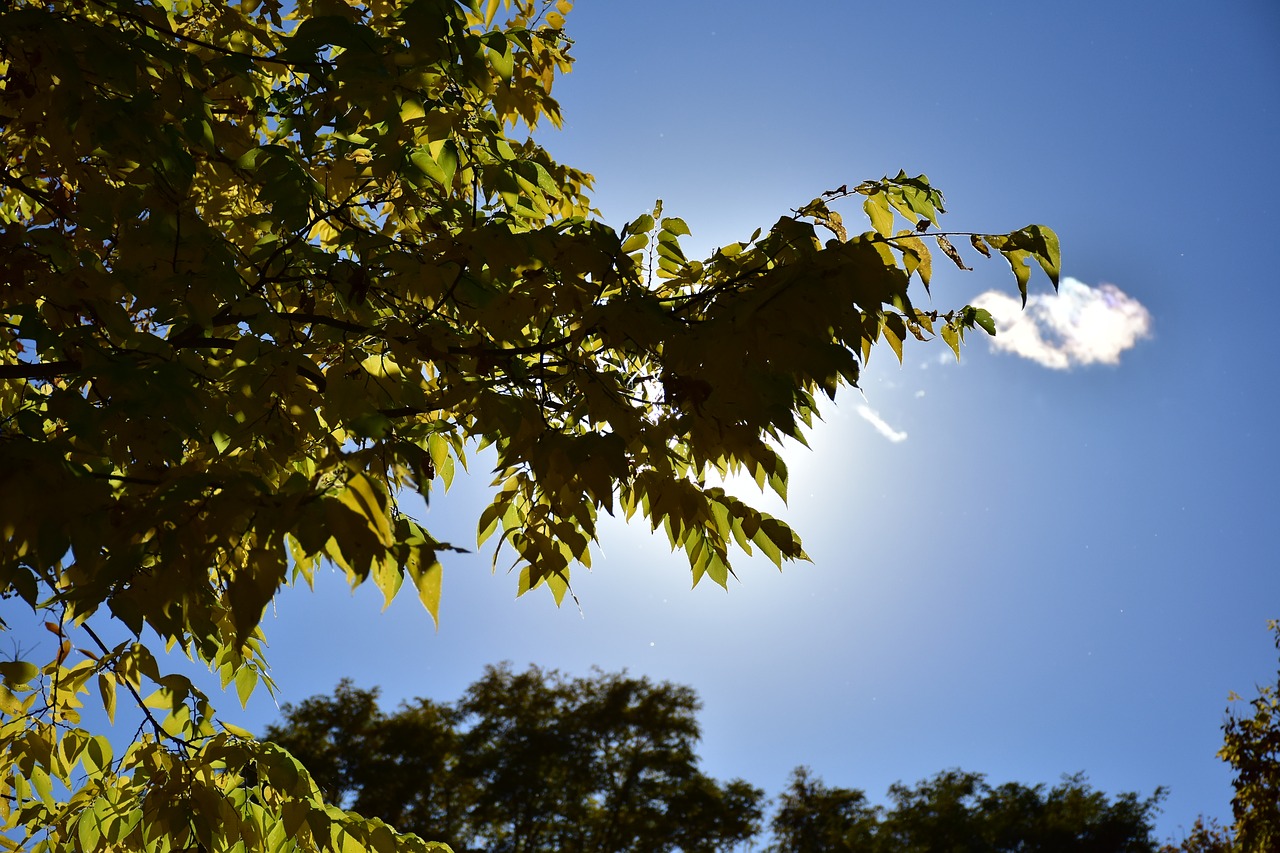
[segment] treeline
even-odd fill
[[[571,678],[535,667],[519,673],[505,666],[491,667],[453,704],[418,698],[388,713],[377,706],[378,692],[341,681],[332,696],[317,696],[283,708],[284,719],[267,730],[266,737],[289,750],[307,767],[327,797],[406,832],[449,843],[455,851],[602,853],[609,851],[715,851],[746,848],[791,853],[814,851],[900,852],[904,851],[1154,853],[1160,849],[1214,853],[1231,849],[1229,835],[1213,826],[1199,826],[1177,847],[1159,847],[1152,826],[1163,792],[1109,796],[1092,788],[1082,776],[1067,777],[1058,785],[989,784],[982,774],[950,770],[912,785],[894,784],[884,806],[872,804],[862,790],[828,786],[804,767],[797,768],[771,809],[764,791],[742,780],[718,781],[698,769],[699,699],[690,687],[601,672],[589,678]]]

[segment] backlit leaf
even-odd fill
[[[938,245],[948,257],[955,263],[957,267],[963,270],[970,270],[971,268],[965,264],[964,260],[955,247],[945,235],[934,235]]]

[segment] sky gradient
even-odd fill
[[[662,198],[665,211],[688,221],[690,257],[745,237],[827,189],[887,174],[924,172],[948,197],[944,228],[998,232],[1043,222],[1061,236],[1064,280],[1057,296],[1037,272],[1026,311],[1016,310],[1016,285],[1004,261],[972,257],[974,272],[937,269],[931,304],[943,310],[977,300],[996,315],[1000,336],[970,335],[959,365],[942,342],[908,344],[901,367],[886,346],[873,353],[860,392],[846,388],[803,448],[789,448],[790,506],[740,488],[757,506],[784,516],[801,533],[813,562],[777,570],[764,559],[740,559],[728,593],[708,581],[691,590],[688,566],[645,526],[606,521],[596,568],[573,576],[581,609],[540,592],[515,601],[516,577],[490,569],[491,550],[446,559],[440,630],[407,593],[382,614],[375,589],[349,594],[338,574],[275,602],[264,625],[282,703],[329,691],[342,676],[381,689],[388,704],[416,695],[451,701],[491,663],[507,660],[585,674],[594,666],[692,685],[702,697],[704,770],[721,778],[740,776],[776,795],[792,767],[806,763],[829,784],[861,788],[878,801],[889,784],[956,767],[987,773],[991,782],[1051,783],[1080,770],[1105,792],[1170,790],[1158,829],[1167,838],[1203,814],[1229,820],[1230,770],[1215,758],[1229,690],[1248,696],[1277,669],[1266,619],[1280,617],[1280,581],[1270,525],[1276,513],[1275,348],[1265,323],[1277,314],[1270,230],[1280,183],[1274,163],[1280,120],[1280,7],[1268,2],[873,4],[854,2],[621,3],[582,2],[567,18],[579,62],[558,89],[567,124],[538,136],[559,160],[595,174],[601,214],[618,227]],[[483,456],[447,495],[436,495],[424,518],[435,537],[470,547],[488,483]],[[279,714],[265,693],[240,712],[230,694],[219,705],[231,721],[259,730]]]

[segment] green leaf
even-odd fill
[[[761,528],[752,539],[756,546],[780,569],[782,564],[782,558],[780,549],[769,536],[765,529]]]
[[[77,838],[79,842],[81,851],[93,851],[99,849],[99,844],[102,839],[102,833],[100,828],[98,815],[91,809],[85,809],[80,814],[76,823]]]
[[[84,750],[83,757],[85,768],[91,775],[98,775],[109,770],[113,762],[113,751],[109,740],[104,736],[94,736],[89,739]]]
[[[247,707],[247,703],[258,682],[258,672],[250,666],[242,666],[235,676],[236,691],[242,707]]]
[[[98,674],[98,685],[100,694],[105,712],[110,723],[114,724],[114,719],[116,704],[116,683],[114,678],[104,673]]]
[[[644,249],[648,244],[648,235],[645,233],[636,233],[626,239],[622,244],[621,251],[625,253],[630,253]]]
[[[648,214],[643,214],[635,220],[627,224],[624,228],[622,233],[625,235],[636,235],[646,233],[653,229],[655,222],[654,217]]]
[[[662,230],[676,236],[681,236],[690,235],[691,233],[689,228],[683,219],[675,217],[662,218],[661,225]]]
[[[376,440],[384,438],[394,430],[394,424],[390,419],[378,412],[367,412],[352,420],[351,425],[351,431],[361,438]]]
[[[228,732],[236,737],[244,739],[254,739],[253,733],[241,727],[224,721],[220,721],[220,725]]]
[[[949,323],[942,327],[940,334],[945,343],[952,349],[958,363],[960,359],[960,340],[959,333],[953,325]]]
[[[428,451],[431,457],[437,475],[441,477],[447,490],[452,484],[455,473],[455,463],[449,442],[443,434],[433,433],[428,438]]]
[[[33,790],[40,801],[47,806],[54,806],[54,801],[52,794],[52,781],[48,773],[41,766],[36,766],[29,772],[29,777]]]
[[[888,237],[892,235],[894,216],[886,195],[882,193],[878,193],[867,198],[863,204],[864,210],[869,218],[875,231],[882,236]]]
[[[1024,308],[1026,303],[1028,282],[1030,277],[1029,260],[1034,258],[1050,279],[1056,291],[1060,281],[1060,247],[1056,233],[1044,226],[1032,225],[1006,235],[983,235],[986,243],[1001,253],[1009,263],[1018,283]]]
[[[497,75],[505,80],[512,77],[514,73],[514,58],[509,46],[504,38],[503,43],[504,50],[493,48],[486,48],[486,58]]]
[[[13,688],[24,687],[39,675],[39,668],[30,662],[18,660],[20,661],[6,661],[0,662],[0,675],[4,680],[6,684]]]
[[[455,141],[451,139],[438,141],[410,150],[409,160],[420,172],[442,187],[451,187],[459,162],[458,151]]]
[[[973,322],[987,332],[990,336],[995,336],[997,332],[995,323],[993,317],[987,309],[979,308],[974,310]]]

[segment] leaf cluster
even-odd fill
[[[787,473],[777,445],[811,424],[819,398],[856,383],[875,343],[939,336],[956,351],[966,330],[995,328],[981,309],[919,310],[906,293],[914,277],[928,287],[932,261],[914,216],[936,226],[943,196],[920,175],[859,184],[875,230],[850,236],[832,206],[851,191],[832,191],[767,229],[695,262],[680,248],[689,226],[657,209],[616,230],[593,218],[590,175],[557,162],[529,134],[541,122],[562,122],[551,86],[573,63],[562,20],[571,3],[527,0],[298,0],[15,0],[0,9],[0,456],[0,595],[33,611],[59,638],[50,662],[11,661],[0,741],[7,823],[52,847],[70,843],[103,802],[128,818],[104,836],[169,850],[191,836],[215,846],[381,849],[400,842],[324,811],[307,783],[256,777],[268,788],[235,800],[259,747],[217,725],[207,701],[188,681],[162,673],[140,640],[147,632],[209,667],[244,700],[268,680],[259,621],[283,584],[311,583],[319,565],[336,564],[353,586],[372,581],[390,602],[407,580],[434,618],[438,616],[445,554],[458,550],[401,508],[406,493],[436,500],[479,447],[495,450],[494,497],[478,527],[512,555],[520,592],[544,586],[561,602],[574,565],[589,566],[600,511],[645,519],[687,557],[694,577],[728,585],[733,547],[781,563],[806,557],[794,530],[728,492],[734,474],[785,496]],[[156,690],[165,697],[131,750],[108,764],[82,758],[95,738],[77,723],[78,696],[96,687],[109,714],[121,689],[140,710]],[[975,235],[974,249],[1005,254],[1024,292],[1031,258],[1057,283],[1058,243],[1050,230],[1031,225],[1009,235]],[[105,621],[134,638],[112,649],[92,629]],[[945,233],[926,235],[963,266]],[[45,776],[67,788],[67,798],[46,797]],[[197,777],[206,799],[174,793]]]
[[[1234,773],[1232,807],[1235,819],[1234,832],[1237,850],[1269,850],[1280,843],[1280,675],[1275,684],[1258,685],[1257,695],[1248,702],[1248,712],[1239,710],[1229,713],[1223,725],[1224,741],[1217,755],[1231,765]],[[1271,620],[1268,626],[1275,636],[1275,647],[1280,650],[1280,620]],[[1239,696],[1232,694],[1232,700],[1241,701]]]

